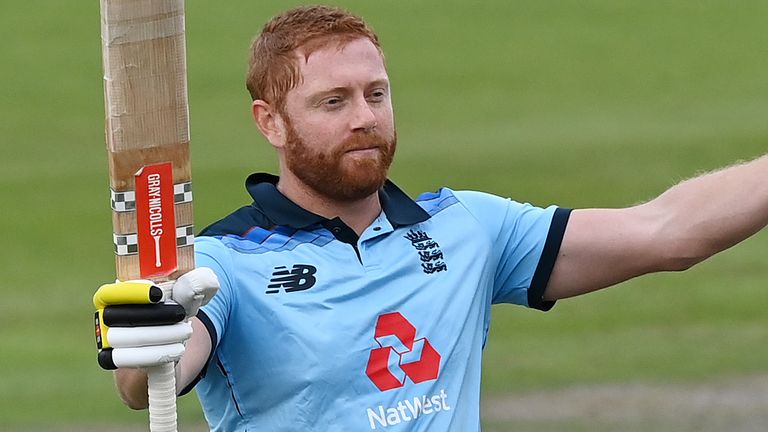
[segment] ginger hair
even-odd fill
[[[280,110],[284,108],[286,94],[298,84],[300,79],[298,60],[302,54],[307,59],[314,51],[332,44],[341,46],[350,41],[361,38],[369,39],[383,55],[377,34],[359,17],[339,8],[328,6],[303,6],[284,12],[268,21],[251,45],[246,82],[246,86],[253,100],[263,100]]]

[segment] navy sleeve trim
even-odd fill
[[[529,307],[544,311],[548,311],[555,305],[555,301],[545,301],[543,297],[556,261],[559,253],[560,248],[571,211],[571,209],[557,208],[555,211],[540,259],[532,279],[531,285],[528,291],[528,301]]]
[[[206,328],[209,334],[211,341],[211,351],[208,358],[200,372],[179,394],[180,397],[190,392],[195,386],[206,374],[209,364],[210,364],[216,350],[217,340],[217,333],[215,327],[209,317],[201,310],[199,310],[196,316]]]

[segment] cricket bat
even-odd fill
[[[101,0],[101,27],[104,80],[106,142],[108,155],[117,280],[150,279],[166,291],[178,276],[194,268],[192,211],[186,59],[184,0]],[[148,369],[150,432],[175,432],[177,428],[174,366],[172,362]]]

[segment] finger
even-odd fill
[[[190,323],[186,322],[181,322],[173,325],[169,325],[146,327],[112,327],[108,329],[106,336],[107,344],[115,349],[120,348],[140,347],[158,345],[165,345],[182,342],[188,339],[192,333],[192,327]]]
[[[93,299],[94,306],[99,310],[109,305],[128,304],[153,304],[161,301],[163,294],[162,290],[148,281],[131,281],[129,282],[120,282],[102,285],[95,293]]]
[[[111,349],[106,349],[99,352],[98,357],[98,363],[103,369],[112,370],[119,368],[140,368],[154,366],[170,362],[175,362],[179,360],[185,351],[184,345],[180,343],[175,344],[143,347]]]
[[[177,304],[149,304],[145,305],[120,305],[108,306],[103,310],[102,317],[104,325],[112,327],[134,327],[143,326],[166,325],[173,324],[181,321],[186,317],[186,313],[183,307]]]

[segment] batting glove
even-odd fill
[[[98,363],[102,368],[110,370],[121,368],[143,368],[178,361],[184,353],[184,343],[193,333],[188,319],[196,314],[200,306],[206,304],[219,289],[218,279],[211,269],[202,267],[193,270],[181,276],[174,282],[159,284],[144,280],[123,282],[102,285],[94,295],[96,341],[99,352]]]

